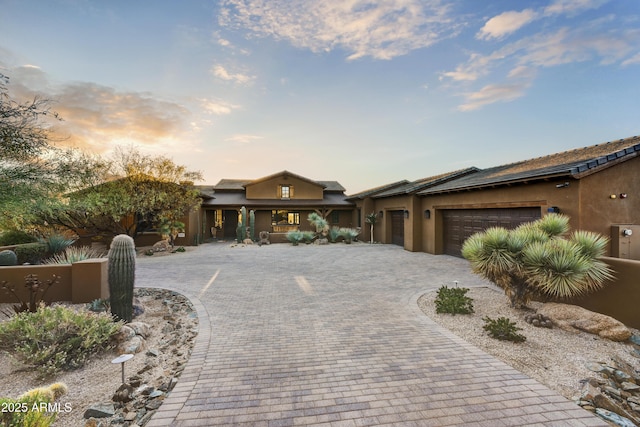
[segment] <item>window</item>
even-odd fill
[[[334,224],[339,224],[340,214],[339,216],[339,211],[335,210],[331,212],[331,223]]]
[[[293,186],[289,185],[280,185],[280,198],[283,199],[289,199],[293,197]]]
[[[299,212],[293,212],[286,210],[272,210],[272,225],[300,225],[300,216]]]

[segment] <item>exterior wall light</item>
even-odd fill
[[[611,199],[615,199],[617,198],[616,194],[612,194],[608,197]]]
[[[622,231],[622,235],[626,237],[628,237],[632,235],[633,233],[634,232],[630,229],[625,229]]]
[[[383,213],[382,209],[378,214],[380,218],[383,218],[384,211]]]
[[[619,197],[622,199],[627,198],[627,193],[621,193]]]
[[[556,206],[552,206],[547,209],[548,214],[549,213],[560,213],[560,208]]]
[[[409,212],[408,210],[404,210],[404,218],[407,219],[409,218]]]
[[[431,211],[428,209],[424,211],[424,218],[426,219],[430,219],[431,215]]]

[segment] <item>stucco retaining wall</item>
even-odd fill
[[[0,267],[0,282],[5,281],[15,287],[15,291],[23,301],[28,301],[29,293],[25,286],[25,275],[36,274],[41,281],[46,282],[56,275],[60,277],[59,282],[49,289],[45,297],[45,301],[70,301],[75,304],[91,302],[96,299],[109,297],[108,284],[108,259],[102,258],[81,261],[70,265],[36,265],[4,266]],[[0,303],[12,303],[17,302],[13,295],[4,291],[0,291]]]

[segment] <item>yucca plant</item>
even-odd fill
[[[302,232],[298,230],[291,230],[287,232],[286,237],[287,240],[292,243],[293,246],[296,246],[303,240],[304,236]]]
[[[608,239],[596,233],[581,231],[577,231],[565,238],[569,230],[569,218],[563,215],[551,214],[535,222],[523,224],[514,230],[494,227],[473,235],[463,243],[462,255],[470,261],[474,272],[493,282],[504,290],[513,307],[520,308],[524,307],[534,295],[544,295],[552,297],[568,298],[592,292],[600,288],[606,280],[612,278],[612,272],[607,264],[598,259],[604,254]]]
[[[62,252],[73,244],[76,240],[73,238],[69,238],[65,236],[58,234],[54,234],[41,241],[47,245],[49,253],[53,255],[57,254]]]
[[[53,257],[48,259],[43,262],[45,264],[73,264],[73,263],[89,259],[98,258],[102,258],[107,255],[104,251],[87,246],[70,246],[64,250],[64,252],[56,254]]]

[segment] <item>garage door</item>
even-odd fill
[[[540,208],[507,208],[503,209],[474,209],[444,210],[442,214],[443,222],[443,241],[444,245],[443,252],[446,254],[460,257],[462,244],[468,237],[475,233],[480,232],[490,227],[498,226],[510,229],[512,229],[525,222],[533,221],[540,218]]]
[[[404,211],[391,211],[391,224],[392,240],[392,244],[404,246]]]

